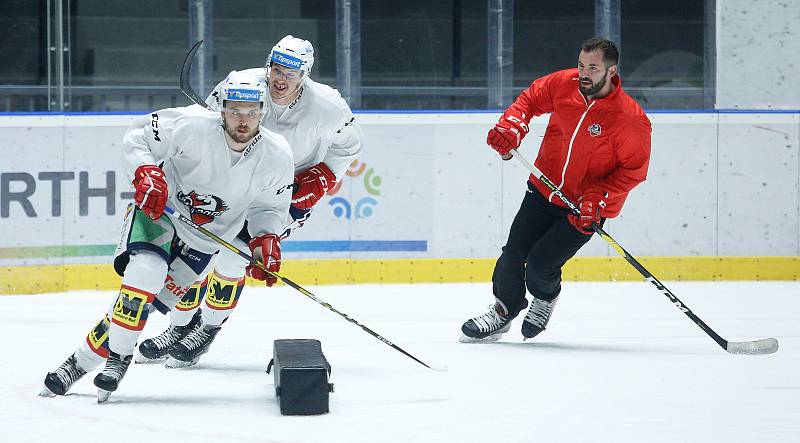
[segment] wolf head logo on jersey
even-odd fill
[[[221,198],[208,194],[199,194],[193,191],[187,194],[179,191],[177,197],[180,202],[187,206],[190,212],[192,221],[197,225],[201,225],[209,223],[213,221],[215,217],[220,215],[229,208]]]

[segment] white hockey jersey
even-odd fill
[[[336,89],[314,81],[310,78],[305,78],[299,96],[289,104],[280,116],[271,100],[267,99],[267,111],[261,125],[285,137],[289,143],[294,156],[295,174],[306,170],[320,162],[324,162],[340,181],[351,163],[360,155],[362,148],[361,134],[356,124],[354,115],[345,101]],[[223,105],[217,102],[223,82],[219,82],[205,101],[213,109],[219,111]],[[242,71],[265,77],[265,68],[252,68]]]
[[[124,166],[131,179],[136,167],[146,164],[159,165],[164,171],[168,185],[168,205],[185,216],[227,241],[232,242],[246,219],[252,236],[268,233],[281,233],[284,229],[291,199],[294,171],[292,153],[285,138],[262,127],[233,165],[219,114],[195,105],[188,107],[163,109],[137,119],[130,126],[123,139]],[[177,221],[174,225],[178,235],[187,245],[202,252],[213,253],[221,246],[197,230]]]

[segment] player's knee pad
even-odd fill
[[[132,331],[141,331],[144,327],[151,309],[151,304],[155,298],[155,294],[140,289],[135,287],[123,284],[118,294],[110,316],[111,323]]]
[[[235,308],[244,286],[245,280],[243,276],[236,278],[230,278],[220,274],[216,270],[208,276],[208,280],[207,289],[205,295],[205,303],[207,307],[213,310],[230,310]]]

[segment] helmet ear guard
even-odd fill
[[[313,46],[309,41],[295,37],[291,35],[287,35],[278,42],[272,49],[265,63],[265,67],[268,71],[272,63],[287,67],[287,68],[300,70],[303,78],[310,75],[314,62],[314,51]]]

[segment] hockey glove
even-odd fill
[[[292,197],[292,205],[300,209],[310,209],[324,196],[327,191],[335,187],[337,183],[336,176],[325,163],[320,162],[307,170],[295,176],[294,191]]]
[[[264,234],[251,239],[248,245],[252,253],[253,257],[263,263],[267,271],[272,272],[278,272],[280,269],[281,261],[280,240],[278,236],[274,234]],[[265,281],[266,285],[270,287],[277,282],[277,277],[273,276],[254,264],[249,264],[246,268],[246,274],[255,280]]]
[[[505,161],[511,158],[510,151],[519,147],[523,138],[529,131],[529,126],[524,122],[525,114],[519,117],[509,114],[504,114],[495,126],[489,131],[486,142],[489,146],[500,154]]]
[[[147,215],[154,220],[159,219],[163,213],[167,202],[168,194],[168,187],[163,170],[155,165],[141,165],[135,170],[133,182],[134,191],[134,199],[138,207]]]
[[[592,228],[593,223],[600,225],[602,221],[601,211],[605,206],[604,198],[608,196],[598,193],[590,193],[581,197],[579,207],[580,213],[579,217],[572,214],[568,215],[568,221],[579,231],[584,234],[591,234],[594,232]]]

